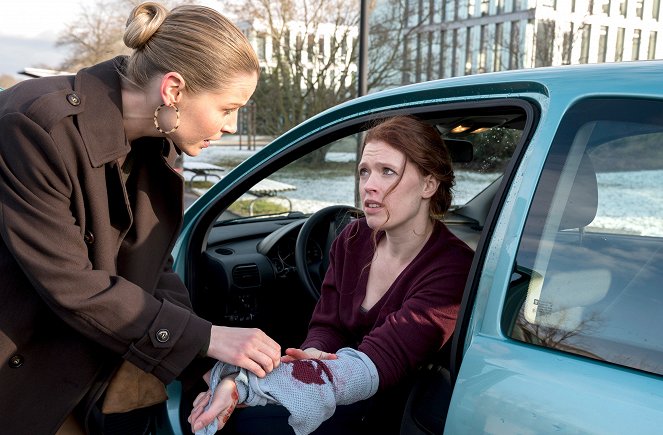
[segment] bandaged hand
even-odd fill
[[[337,358],[330,360],[306,359],[283,363],[265,378],[259,378],[248,371],[219,362],[213,369],[210,384],[212,395],[216,395],[216,384],[231,373],[238,373],[235,381],[239,398],[238,403],[244,403],[249,406],[261,406],[269,404],[281,404],[290,412],[289,423],[297,435],[304,435],[313,431],[334,413],[337,405],[346,405],[370,398],[377,390],[379,382],[376,366],[364,353],[350,348],[343,348],[336,353]],[[206,432],[200,431],[196,434],[211,434],[218,426],[218,419],[214,419],[209,426],[205,428]],[[213,415],[221,408],[215,407],[208,415]],[[211,410],[212,404],[216,403],[214,398],[208,406]],[[197,427],[198,422],[194,420],[193,426]]]
[[[219,380],[213,393],[211,389],[198,395],[193,404],[193,408],[187,421],[191,424],[192,432],[208,435],[212,434],[224,427],[237,404],[238,396],[235,380],[236,373]]]

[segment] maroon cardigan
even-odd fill
[[[347,226],[331,246],[330,265],[324,280],[320,299],[314,311],[307,337],[301,348],[313,347],[328,352],[334,352],[343,347],[353,347],[367,354],[375,364],[379,373],[381,390],[393,385],[442,347],[450,337],[454,328],[465,283],[474,253],[466,244],[452,234],[442,222],[436,222],[433,233],[422,250],[398,277],[382,298],[368,312],[361,307],[365,296],[369,269],[374,250],[371,230],[363,218]]]

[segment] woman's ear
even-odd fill
[[[426,199],[430,198],[437,192],[440,182],[430,174],[424,177],[424,182],[423,186],[422,197]]]
[[[166,105],[177,104],[181,101],[181,97],[182,91],[185,87],[185,82],[183,78],[179,73],[174,72],[170,72],[163,75],[161,82],[160,93],[161,98]]]

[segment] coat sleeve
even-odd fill
[[[162,301],[127,280],[103,270],[95,270],[90,261],[81,228],[70,208],[74,185],[69,171],[49,133],[22,114],[12,113],[0,118],[0,139],[3,143],[0,149],[0,228],[2,239],[39,295],[52,311],[78,332],[114,352],[146,371],[154,374],[167,384],[199,353],[209,334],[211,323],[197,317],[183,304],[180,296]]]

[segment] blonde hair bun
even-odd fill
[[[132,49],[142,49],[156,32],[169,14],[169,12],[163,5],[153,2],[145,2],[135,7],[130,14],[126,24],[126,28],[123,40],[126,46]]]

